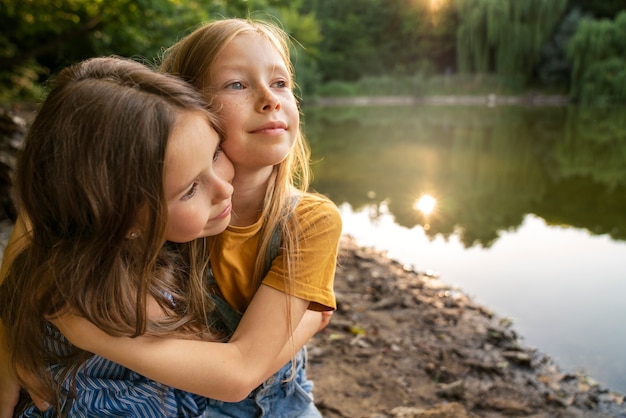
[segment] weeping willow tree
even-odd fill
[[[461,73],[493,73],[507,77],[516,76],[525,79],[530,76],[540,56],[540,48],[548,38],[559,21],[567,4],[567,0],[455,0],[459,18],[459,25],[457,31],[457,62]]]

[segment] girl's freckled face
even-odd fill
[[[212,89],[217,92],[216,97],[226,130],[226,139],[222,145],[225,152],[231,159],[237,170],[244,168],[256,168],[270,166],[280,163],[292,149],[299,130],[299,111],[292,90],[292,81],[290,73],[280,53],[270,40],[261,35],[252,33],[243,33],[236,36],[218,55],[212,65],[211,70]]]

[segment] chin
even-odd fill
[[[213,225],[209,228],[205,229],[203,232],[202,237],[205,237],[217,235],[224,231],[228,226],[230,222],[230,217],[227,217],[229,218],[223,220],[219,225]]]

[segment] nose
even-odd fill
[[[270,88],[266,87],[260,89],[259,100],[258,105],[259,111],[264,112],[268,112],[277,111],[281,109],[281,104],[279,98],[272,92]]]
[[[214,203],[218,203],[222,201],[231,197],[233,193],[234,189],[230,181],[217,177],[215,188],[214,199]],[[231,180],[232,182],[232,177]]]
[[[232,184],[231,184],[234,177],[234,167],[230,160],[224,155],[220,156],[220,164],[216,165],[215,168],[216,179],[214,201],[219,202],[232,196],[234,190]]]

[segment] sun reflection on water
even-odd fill
[[[434,197],[428,194],[425,194],[418,198],[414,204],[414,209],[419,211],[425,215],[429,215],[432,213],[436,206],[437,201]]]

